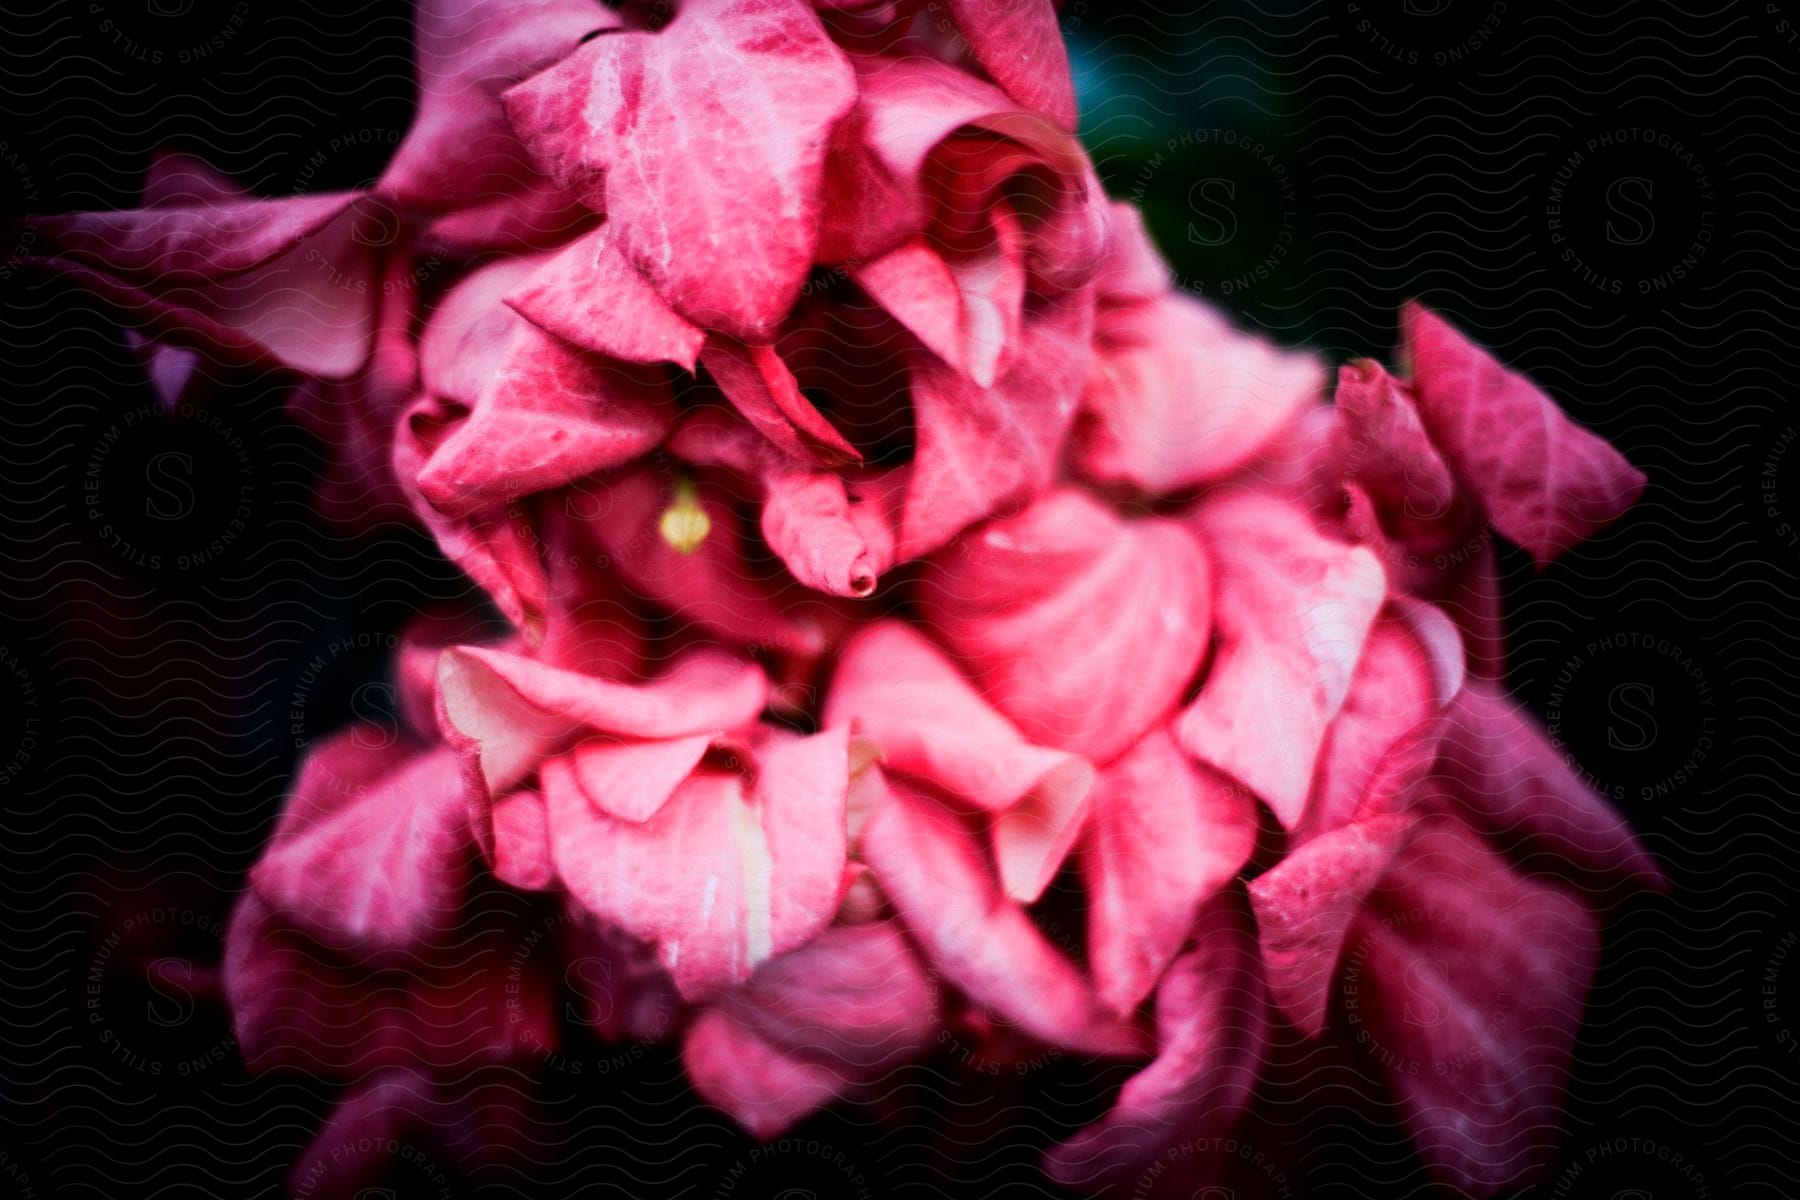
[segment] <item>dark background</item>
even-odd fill
[[[1673,876],[1674,894],[1632,902],[1613,923],[1570,1091],[1565,1164],[1535,1195],[1633,1200],[1792,1195],[1800,1188],[1800,987],[1794,887],[1800,480],[1795,389],[1800,2],[1530,4],[1515,0],[1288,0],[1123,4],[1070,0],[1064,8],[1090,148],[1112,194],[1140,203],[1184,283],[1275,337],[1341,359],[1390,353],[1399,302],[1422,297],[1520,367],[1651,474],[1650,490],[1625,524],[1541,574],[1506,549],[1512,682],[1625,811]],[[381,678],[392,636],[407,613],[467,587],[419,535],[350,539],[321,527],[308,505],[317,447],[281,416],[286,380],[208,369],[206,419],[150,421],[152,396],[109,311],[29,266],[30,234],[7,226],[1,244],[0,487],[9,516],[0,538],[0,781],[0,1024],[0,1196],[273,1195],[332,1097],[315,1083],[244,1076],[210,977],[230,902],[280,803],[297,751],[354,715],[388,720]],[[0,192],[10,213],[132,206],[152,150],[177,144],[269,195],[371,183],[407,126],[412,102],[406,5],[15,0],[0,26]],[[1034,1062],[1023,1080],[935,1069],[894,1100],[903,1133],[828,1114],[802,1133],[847,1151],[853,1170],[835,1175],[804,1154],[758,1159],[719,1119],[686,1106],[673,1063],[652,1052],[597,1077],[606,1051],[581,1047],[585,1077],[545,1063],[549,1095],[527,1167],[440,1146],[393,1194],[715,1195],[737,1161],[752,1163],[735,1196],[799,1187],[825,1194],[1041,1196],[1034,1147],[1096,1113],[1093,1080],[1072,1064]],[[1350,1086],[1321,1084],[1286,1167],[1292,1194],[1401,1197],[1425,1192],[1405,1143]],[[147,466],[172,449],[203,465],[183,521],[135,520]],[[102,540],[97,511],[123,532]]]

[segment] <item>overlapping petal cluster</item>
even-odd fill
[[[824,1104],[866,1096],[950,1028],[1000,1054],[1037,1046],[1144,1063],[1106,1117],[1050,1153],[1049,1174],[1078,1188],[1129,1179],[1175,1141],[1230,1131],[1255,1104],[1273,1029],[1369,1046],[1420,1152],[1443,1178],[1484,1194],[1516,1184],[1546,1155],[1598,942],[1597,888],[1661,882],[1618,820],[1504,696],[1493,529],[1544,564],[1621,516],[1645,482],[1616,452],[1427,308],[1403,312],[1402,373],[1355,361],[1329,386],[1320,361],[1256,339],[1173,286],[1133,209],[1107,201],[1077,139],[1070,77],[1050,0],[682,0],[673,14],[572,0],[426,0],[418,18],[419,118],[384,177],[367,192],[263,201],[179,156],[157,163],[141,210],[47,219],[62,266],[128,309],[158,341],[282,365],[301,376],[294,407],[332,451],[324,510],[367,521],[411,513],[505,620],[421,619],[394,660],[403,738],[354,727],[312,750],[234,921],[226,978],[249,1059],[362,1083],[388,1067],[440,1078],[557,1043],[569,987],[603,1039],[678,1038],[693,1086],[759,1136],[776,1135]],[[473,952],[510,932],[491,891],[536,891],[570,915],[563,952],[607,965],[580,975]],[[1359,975],[1352,1037],[1339,984],[1349,946]],[[1048,937],[1046,912],[1080,913],[1080,938]],[[1441,1020],[1411,1019],[1422,986]]]

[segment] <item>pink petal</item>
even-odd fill
[[[425,221],[419,232],[416,252],[422,256],[468,260],[488,253],[554,248],[593,223],[594,213],[548,180],[535,176],[514,184],[509,191]]]
[[[658,529],[661,516],[674,501],[674,480],[664,472],[647,469],[613,476],[586,501],[593,511],[584,513],[587,530],[614,568],[636,593],[710,633],[737,643],[775,649],[803,658],[813,658],[826,647],[832,612],[809,601],[821,599],[800,590],[769,555],[746,541],[733,496],[704,478],[696,483],[697,501],[711,528],[699,546],[686,555],[669,544]]]
[[[1397,770],[1415,776],[1424,770],[1435,751],[1437,718],[1463,684],[1462,649],[1454,624],[1440,611],[1419,601],[1403,601],[1373,625],[1342,708],[1332,724],[1319,761],[1313,795],[1297,837],[1303,839],[1339,827],[1393,795],[1371,796],[1371,789],[1394,788]]]
[[[586,0],[427,0],[415,9],[414,57],[419,90],[418,116],[384,173],[381,186],[415,206],[431,209],[482,201],[509,190],[529,170],[523,150],[508,125],[499,97],[504,90],[574,52],[585,35],[620,26],[618,16]]]
[[[126,309],[131,316],[174,335],[201,339],[234,353],[266,356],[301,373],[343,379],[366,361],[380,284],[378,260],[371,248],[389,237],[396,215],[374,200],[347,192],[271,200],[204,196],[195,203],[168,203],[136,210],[72,214],[34,219],[34,225],[68,255],[57,263],[80,283]]]
[[[715,739],[711,733],[673,739],[641,742],[590,739],[577,746],[568,758],[578,787],[599,810],[621,819],[639,823],[651,819],[669,800],[684,780],[693,773]]]
[[[1144,1171],[1161,1151],[1187,1138],[1202,1144],[1229,1133],[1243,1116],[1259,1074],[1267,1030],[1267,1002],[1253,942],[1236,897],[1222,896],[1209,905],[1195,928],[1195,948],[1174,962],[1158,989],[1156,1004],[1159,1049],[1155,1061],[1127,1081],[1113,1109],[1103,1119],[1047,1152],[1044,1166],[1052,1179],[1067,1187],[1089,1189],[1104,1181],[1123,1182]]]
[[[955,816],[897,782],[890,784],[876,765],[860,774],[857,787],[871,790],[870,811],[862,840],[863,855],[910,931],[922,943],[934,968],[970,997],[1040,1041],[1094,1053],[1131,1053],[1137,1045],[1132,1029],[1104,1011],[1080,970],[1045,939],[1020,906],[1003,897],[974,839]]]
[[[481,640],[488,632],[479,616],[465,611],[427,609],[409,620],[402,630],[392,669],[396,699],[395,707],[406,730],[420,740],[436,740],[438,733],[436,718],[438,659],[450,645]]]
[[[1211,308],[1187,296],[1173,293],[1107,317],[1094,355],[1071,454],[1079,470],[1100,483],[1125,483],[1152,492],[1176,492],[1224,478],[1250,461],[1320,395],[1321,366],[1308,354],[1279,349],[1262,339],[1236,331]]]
[[[699,1017],[687,1033],[682,1055],[686,1069],[699,1095],[728,1112],[756,1138],[777,1137],[810,1112],[837,1098],[877,1089],[893,1069],[924,1051],[938,1020],[934,990],[901,933],[889,922],[828,929],[808,944],[763,965],[749,982]]]
[[[1346,985],[1355,971],[1352,1023],[1366,1030],[1410,1134],[1427,1164],[1447,1184],[1484,1197],[1524,1185],[1553,1161],[1563,1122],[1562,1101],[1569,1061],[1599,949],[1597,921],[1580,903],[1553,887],[1528,882],[1508,869],[1471,833],[1452,820],[1435,820],[1423,825],[1358,923]]]
[[[546,556],[547,601],[543,635],[535,656],[547,665],[589,676],[625,681],[642,679],[650,633],[620,582],[604,560],[585,552],[587,543],[579,537],[579,518],[565,505],[544,505],[544,518],[535,530],[549,546]]]
[[[1200,694],[1178,720],[1176,733],[1184,749],[1251,787],[1290,829],[1303,817],[1316,762],[1328,727],[1346,698],[1370,628],[1382,603],[1385,580],[1380,564],[1367,549],[1340,544],[1318,534],[1305,514],[1288,503],[1253,493],[1234,493],[1208,501],[1199,511],[1194,523],[1214,561],[1218,583],[1214,607],[1221,645]]]
[[[183,152],[164,149],[156,152],[146,174],[142,197],[144,207],[219,205],[254,199],[251,192],[198,157]]]
[[[228,928],[223,974],[237,1039],[252,1070],[286,1067],[351,1080],[384,1066],[435,1067],[462,1073],[484,1062],[505,1062],[523,1053],[541,1053],[559,1042],[552,982],[532,963],[521,969],[517,956],[521,932],[472,915],[456,930],[454,950],[401,947],[348,956],[320,945],[280,918],[253,889],[241,899]]]
[[[926,230],[929,215],[922,177],[929,155],[957,130],[973,129],[989,136],[993,152],[1009,154],[1016,147],[1029,151],[1037,164],[1066,178],[1083,179],[1087,163],[1078,142],[1055,123],[1035,113],[1022,112],[1003,92],[969,74],[931,58],[884,58],[859,60],[860,102],[834,135],[825,181],[825,200],[818,258],[825,262],[869,262]]]
[[[358,193],[340,192],[291,197],[277,202],[239,195],[199,195],[192,203],[177,203],[171,195],[161,195],[151,208],[77,213],[37,218],[33,222],[66,252],[111,273],[150,282],[160,278],[192,284],[219,279],[273,261],[320,232],[357,203]],[[215,176],[208,188],[223,186],[227,182]]]
[[[992,244],[981,253],[946,257],[920,237],[853,271],[857,283],[942,359],[983,387],[991,387],[1018,338],[1025,286],[1024,249],[1018,224],[1003,204],[995,207]]]
[[[557,882],[550,841],[547,806],[541,793],[535,790],[521,790],[508,795],[493,806],[494,852],[493,870],[495,877],[514,888],[536,891],[550,889]]]
[[[744,477],[760,481],[765,491],[760,521],[763,538],[801,584],[828,594],[861,598],[873,593],[881,576],[894,562],[898,478],[903,469],[841,473],[812,470],[775,446],[734,413],[709,406],[691,414],[668,442],[669,451],[691,464],[726,467]]]
[[[416,400],[402,416],[392,449],[392,472],[401,482],[412,508],[434,538],[442,552],[486,592],[512,624],[533,644],[542,639],[549,587],[535,541],[530,532],[509,519],[507,511],[491,511],[460,519],[449,518],[430,504],[418,490],[416,479],[433,451],[458,426],[464,414],[457,406],[428,395]]]
[[[1098,294],[1104,304],[1155,300],[1172,289],[1172,280],[1169,267],[1146,230],[1142,214],[1134,205],[1116,201],[1108,205],[1106,240],[1096,279]]]
[[[251,883],[269,903],[329,940],[380,945],[410,945],[453,926],[459,918],[470,857],[469,801],[457,755],[446,747],[419,755],[367,785],[369,790],[318,819],[306,814],[285,825],[251,874]],[[313,771],[302,785],[317,786],[322,775],[347,786],[344,758],[354,731],[322,745],[315,753],[332,764]]]
[[[1018,358],[994,387],[986,389],[934,358],[919,356],[912,368],[912,394],[917,429],[915,454],[902,519],[899,553],[902,562],[935,551],[967,525],[1049,486],[1078,403],[1079,382],[1087,362],[1092,314],[1091,295],[1081,294],[1066,298],[1024,326]]]
[[[419,365],[421,385],[431,394],[473,408],[491,379],[503,369],[513,350],[514,335],[523,323],[502,299],[531,269],[533,259],[514,259],[493,263],[461,278],[435,305],[419,339]]]
[[[642,684],[623,683],[556,668],[516,654],[476,647],[457,647],[441,656],[439,682],[446,733],[477,756],[487,788],[499,795],[530,771],[561,739],[581,730],[632,738],[674,738],[740,727],[754,720],[768,698],[768,681],[757,664],[717,650],[700,648],[681,657],[662,676]]]
[[[126,329],[123,334],[126,343],[142,365],[163,412],[175,413],[187,393],[201,364],[201,355],[195,350],[145,338],[134,330]]]
[[[621,33],[596,39],[555,67],[507,93],[507,111],[544,171],[609,215],[629,253],[668,302],[697,323],[750,340],[768,339],[800,291],[816,242],[825,149],[831,129],[856,100],[855,76],[805,0],[694,0],[662,31]]]
[[[1352,921],[1357,917],[1414,822],[1408,816],[1392,814],[1338,827],[1306,843],[1248,885],[1272,1001],[1283,1014],[1308,1037],[1319,1037],[1325,1028],[1330,990]]]
[[[1374,361],[1360,360],[1341,367],[1334,400],[1342,421],[1340,433],[1346,473],[1359,482],[1384,511],[1408,522],[1432,523],[1449,517],[1456,490],[1454,478],[1426,432],[1409,390]]]
[[[652,451],[673,426],[674,404],[665,380],[578,350],[530,324],[500,304],[499,297],[527,268],[528,260],[513,260],[478,271],[458,289],[480,289],[491,311],[476,322],[483,335],[494,329],[500,345],[473,353],[483,372],[468,415],[432,452],[416,480],[421,492],[437,508],[450,517],[461,517],[634,460]],[[432,380],[462,383],[463,363],[452,368],[441,360],[448,352],[439,339],[427,338]]]
[[[1619,882],[1662,890],[1668,883],[1652,857],[1645,852],[1616,810],[1584,783],[1564,754],[1550,744],[1538,722],[1511,704],[1493,683],[1471,680],[1448,710],[1438,758],[1427,786],[1430,806],[1450,810],[1483,831],[1490,843],[1518,856],[1527,867],[1541,855],[1549,856],[1557,873],[1565,876],[1572,867],[1599,883]]]
[[[989,830],[1007,896],[1029,903],[1039,896],[1071,849],[1085,817],[1094,776],[1092,767],[1078,756],[1030,744],[982,699],[943,654],[912,629],[897,622],[883,622],[862,630],[844,649],[828,694],[824,718],[827,727],[851,726],[877,744],[891,769],[923,777],[955,797],[991,814]]]
[[[1478,495],[1495,527],[1543,565],[1616,521],[1639,498],[1647,479],[1603,439],[1570,421],[1549,397],[1522,376],[1510,372],[1439,317],[1416,303],[1407,305],[1402,317],[1418,409],[1432,440],[1462,480]]]
[[[832,1063],[789,1054],[739,1028],[724,1012],[712,1008],[700,1014],[687,1029],[682,1050],[683,1064],[696,1092],[706,1101],[725,1111],[755,1138],[763,1140],[774,1138],[812,1113],[834,1101],[850,1088],[843,1075]]]
[[[573,242],[530,273],[506,296],[506,302],[534,324],[576,345],[623,360],[642,363],[673,362],[693,372],[706,334],[668,306],[620,246],[616,228],[604,225]]]
[[[1193,534],[1170,520],[1125,521],[1080,492],[1064,489],[1041,498],[1018,516],[990,522],[938,554],[920,581],[920,601],[929,623],[970,668],[989,700],[1033,740],[1104,762],[1169,714],[1195,676],[1210,635],[1212,572]]]
[[[760,520],[764,538],[802,584],[829,594],[859,598],[872,595],[882,574],[893,564],[894,534],[880,503],[879,488],[866,489],[874,495],[852,499],[841,476],[822,472],[785,472],[770,478]]]
[[[1025,109],[1043,113],[1071,132],[1075,130],[1078,117],[1074,88],[1054,6],[1050,0],[949,0],[950,13],[981,66]]]
[[[1094,816],[1081,863],[1089,890],[1089,950],[1100,997],[1117,1012],[1130,1013],[1150,993],[1187,938],[1201,903],[1227,884],[1247,861],[1256,841],[1258,822],[1253,798],[1214,771],[1187,758],[1165,730],[1155,730],[1102,771],[1095,789]]]
[[[848,779],[847,737],[840,731],[803,739],[771,737],[761,748],[754,792],[735,774],[704,770],[691,776],[653,818],[640,824],[602,815],[580,790],[566,761],[554,758],[542,768],[556,865],[572,895],[590,912],[655,946],[683,995],[696,1000],[745,979],[764,961],[804,943],[828,922],[836,906],[845,860],[844,798]]]
[[[361,369],[347,380],[305,379],[290,395],[287,407],[292,416],[325,442],[330,460],[317,487],[315,503],[329,520],[359,531],[410,519],[409,497],[391,468],[395,426],[419,390],[416,339],[417,293],[403,256],[389,256],[382,281],[383,295],[376,309],[373,350]]]
[[[862,460],[859,454],[801,392],[793,375],[772,344],[745,345],[726,338],[713,337],[702,352],[701,361],[736,410],[777,447],[796,460],[830,467]]]

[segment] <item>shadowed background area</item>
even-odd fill
[[[1650,472],[1651,488],[1627,522],[1539,575],[1522,552],[1504,547],[1511,685],[1668,866],[1674,895],[1636,900],[1613,924],[1571,1085],[1564,1162],[1535,1196],[1687,1197],[1792,1195],[1800,1053],[1800,913],[1792,907],[1800,471],[1794,389],[1800,6],[1753,0],[1662,6],[1427,0],[1069,1],[1062,6],[1090,152],[1111,194],[1140,205],[1183,285],[1281,342],[1310,345],[1333,361],[1392,354],[1399,303],[1415,296],[1450,316]],[[309,507],[319,447],[282,416],[286,380],[203,365],[205,409],[167,423],[111,311],[30,265],[31,235],[9,222],[0,232],[4,294],[0,676],[14,700],[0,730],[0,930],[15,981],[0,998],[0,1196],[277,1195],[331,1100],[320,1084],[244,1074],[217,991],[216,968],[230,903],[270,827],[299,753],[352,718],[393,722],[384,664],[409,613],[468,588],[423,535],[400,526],[354,541],[324,529]],[[132,206],[154,150],[183,147],[265,195],[365,186],[379,174],[412,117],[409,14],[404,4],[48,0],[12,4],[0,25],[0,191],[9,214]],[[757,1149],[687,1095],[669,1055],[590,1044],[529,1066],[549,1084],[520,1163],[453,1135],[385,1146],[396,1195],[1041,1196],[1037,1150],[1101,1112],[1118,1079],[1051,1058],[1000,1067],[952,1045],[891,1099],[893,1126],[827,1113],[776,1149]],[[1245,1142],[1283,1146],[1281,1194],[1395,1197],[1427,1190],[1404,1136],[1381,1120],[1372,1071],[1336,1063],[1298,1074],[1270,1099]],[[330,1195],[302,1166],[289,1186]],[[517,1089],[505,1072],[469,1088]]]

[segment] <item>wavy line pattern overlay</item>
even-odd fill
[[[288,381],[192,356],[159,365],[193,374],[171,423],[119,311],[32,263],[46,249],[20,215],[132,207],[155,151],[191,151],[263,196],[368,186],[402,140],[414,114],[410,6],[365,0],[12,0],[0,21],[0,196],[1,387],[7,428],[0,440],[0,691],[13,699],[0,726],[0,945],[12,979],[0,993],[0,1198],[205,1196],[1028,1197],[1061,1195],[1039,1168],[1042,1149],[1102,1115],[1130,1071],[1053,1051],[1003,1060],[945,1033],[925,1062],[889,1073],[859,1109],[832,1109],[768,1144],[695,1101],[671,1046],[575,1039],[501,1067],[471,1062],[453,1089],[414,1097],[424,1129],[333,1113],[334,1090],[303,1073],[248,1073],[220,989],[226,922],[309,748],[353,722],[401,736],[387,665],[413,612],[476,595],[425,534],[382,511],[375,488],[334,501],[372,519],[357,537],[322,522],[315,499],[325,450],[284,412]],[[1082,106],[1081,136],[1110,195],[1140,206],[1179,283],[1272,338],[1331,360],[1392,357],[1401,302],[1416,298],[1445,314],[1648,472],[1651,484],[1629,519],[1542,572],[1519,549],[1501,546],[1509,687],[1666,868],[1671,892],[1627,899],[1612,916],[1576,1053],[1556,1166],[1523,1197],[1669,1200],[1800,1195],[1800,757],[1791,728],[1800,715],[1800,158],[1800,1],[1554,4],[1483,0],[1063,0],[1060,17]],[[1420,1165],[1369,1061],[1295,1044],[1291,1069],[1230,1147],[1235,1176],[1193,1198],[1443,1196]],[[445,971],[609,968],[557,953],[567,917],[497,888]],[[514,1109],[522,1155],[490,1154],[473,1114]],[[1148,1195],[1193,1145],[1108,1196]],[[344,1182],[374,1161],[386,1179],[364,1191]],[[1049,941],[1079,955],[1080,931],[1045,929]]]

